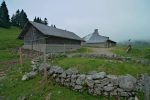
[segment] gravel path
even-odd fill
[[[103,54],[109,56],[115,55],[111,52],[111,48],[89,48],[92,50],[91,54]]]

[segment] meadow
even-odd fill
[[[113,98],[102,97],[92,96],[90,95],[85,92],[83,93],[79,93],[71,90],[65,87],[59,85],[54,83],[50,78],[47,83],[43,85],[43,77],[42,75],[38,75],[33,79],[26,81],[21,81],[22,76],[27,72],[31,71],[30,59],[26,59],[24,62],[23,66],[20,66],[18,62],[19,58],[18,49],[23,43],[21,40],[17,39],[17,37],[21,31],[21,29],[14,27],[13,27],[9,29],[0,28],[0,70],[1,72],[5,72],[6,75],[5,75],[4,79],[0,80],[0,97],[2,97],[6,99],[7,100],[15,100],[19,98],[23,98],[24,97],[30,100],[42,100],[46,98],[47,96],[51,94],[51,99],[54,100],[107,100],[116,100]],[[65,58],[61,57],[63,58],[58,58],[54,60],[54,65],[58,65],[66,69],[70,67],[75,67],[82,73],[86,73],[93,70],[100,71],[104,71],[108,73],[108,74],[121,75],[130,74],[136,77],[138,74],[145,73],[149,73],[150,75],[150,67],[146,65],[138,64],[131,62],[122,62],[114,60],[99,59],[87,58]],[[128,56],[132,57],[139,58],[149,59],[150,57],[149,47],[139,48],[133,48],[132,52],[128,54],[124,53],[124,51],[123,47],[117,47],[112,50],[113,52],[123,56]],[[85,53],[88,51],[93,52],[88,48],[82,48],[78,50],[73,52],[68,52],[71,53]],[[140,100],[142,100],[142,97],[140,93],[139,97],[141,97]]]

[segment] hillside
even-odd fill
[[[19,64],[19,60],[18,47],[22,45],[22,41],[17,39],[17,37],[21,30],[15,27],[11,27],[13,28],[7,29],[0,28],[0,75],[5,77],[1,80],[0,89],[0,97],[10,100],[15,100],[21,98],[26,98],[30,100],[42,100],[46,98],[47,96],[51,95],[51,100],[63,100],[100,100],[98,99],[105,100],[109,100],[107,99],[109,98],[105,97],[92,96],[85,92],[83,93],[79,93],[71,90],[65,87],[59,85],[54,82],[50,79],[48,81],[44,86],[43,81],[43,76],[41,75],[37,75],[34,79],[27,81],[21,81],[22,76],[27,72],[31,71],[31,68],[30,59],[24,59],[24,63],[22,67]],[[68,58],[60,57],[62,58],[54,59],[54,64],[61,66],[65,69],[66,69],[73,66],[77,68],[81,73],[85,73],[89,71],[95,70],[100,71],[104,71],[110,74],[119,75],[131,74],[132,75],[136,77],[139,74],[144,73],[146,72],[150,74],[150,67],[144,64],[138,64],[131,61],[129,62],[123,62],[114,60],[110,60],[93,58],[81,58],[77,57],[73,58]],[[143,57],[145,60],[145,56],[150,54],[149,53],[149,47],[144,48],[137,51],[137,48],[133,49],[133,51],[129,54],[124,53],[124,49],[121,47],[117,47],[112,50],[112,51],[123,56],[128,56],[132,57],[139,58]],[[80,48],[82,49],[73,52],[69,52],[69,54],[72,53],[87,53],[87,51],[93,52],[88,48]],[[115,100],[115,98],[111,98],[111,100]]]

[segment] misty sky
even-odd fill
[[[131,39],[146,40],[150,40],[150,0],[5,0],[7,4],[9,11],[10,17],[14,13],[15,13],[17,9],[24,9],[27,14],[29,19],[33,20],[35,16],[38,16],[42,18],[46,17],[49,21],[49,25],[54,24],[59,28],[68,30],[73,32],[82,37],[93,32],[95,28],[99,29],[99,32],[101,35],[108,36],[113,40],[117,41],[121,41]],[[0,0],[1,4],[2,0]]]

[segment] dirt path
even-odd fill
[[[115,55],[111,52],[111,48],[89,48],[92,50],[91,54],[103,54],[109,56]]]

